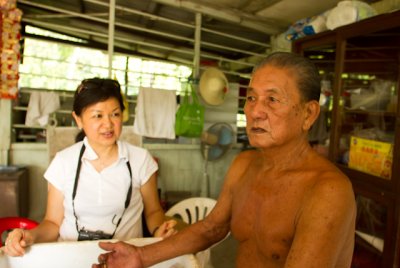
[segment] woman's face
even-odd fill
[[[122,113],[121,108],[117,99],[115,98],[110,98],[106,100],[92,105],[85,108],[79,117],[74,112],[73,115],[77,123],[78,127],[83,129],[89,142],[93,147],[100,146],[107,146],[114,145],[119,137],[121,133],[122,129]]]

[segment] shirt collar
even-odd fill
[[[124,160],[129,161],[129,156],[128,151],[126,146],[124,146],[122,142],[118,140],[117,142],[119,157],[119,159],[126,159]]]
[[[98,156],[91,146],[90,145],[87,139],[87,137],[84,137],[83,142],[86,148],[84,153],[83,158],[90,160],[94,160],[98,158]],[[117,142],[118,150],[118,158],[123,160],[128,161],[128,152],[126,147],[118,140]]]

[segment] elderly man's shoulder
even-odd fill
[[[251,149],[247,149],[240,152],[238,155],[239,158],[250,158],[259,157],[261,153],[259,150],[252,148]]]
[[[333,179],[338,178],[346,180],[348,180],[348,178],[338,167],[338,166],[328,159],[324,158],[326,157],[319,156],[317,161],[317,159],[316,158],[313,162],[314,164],[312,165],[315,170],[320,173],[319,176],[323,178],[331,178]]]
[[[259,150],[255,149],[248,149],[243,151],[242,151],[237,155],[235,160],[236,162],[247,163],[251,162],[261,157],[261,154]]]
[[[309,180],[314,187],[314,189],[320,189],[318,190],[327,189],[341,189],[352,190],[351,180],[342,172],[338,166],[328,159],[312,151],[304,160],[302,167],[298,171],[303,175],[305,180]]]
[[[338,167],[328,160],[324,159],[315,167],[315,171],[317,172],[316,177],[317,177],[315,185],[315,189],[321,190],[325,190],[330,191],[334,189],[337,190],[341,189],[343,191],[347,192],[352,193],[352,184],[350,180]]]

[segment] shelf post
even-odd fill
[[[0,128],[2,131],[2,133],[0,141],[0,164],[3,165],[8,165],[9,163],[9,153],[11,141],[11,112],[12,108],[11,101],[10,99],[0,99],[0,114],[2,115],[2,119],[0,121]]]

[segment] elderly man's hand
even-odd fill
[[[93,264],[92,268],[136,268],[143,268],[143,265],[140,256],[138,248],[132,245],[122,242],[111,243],[109,242],[99,242],[99,247],[109,252],[99,255],[98,260],[100,264]]]

